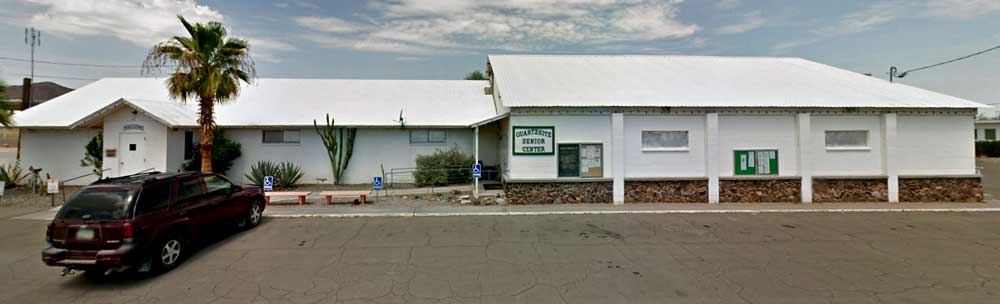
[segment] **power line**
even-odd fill
[[[34,63],[45,64],[57,65],[72,66],[91,67],[106,68],[143,68],[143,66],[119,65],[88,64],[82,63],[59,62],[55,61],[51,61],[35,60]],[[31,62],[30,60],[26,59],[6,57],[0,57],[0,60],[14,61],[21,62]]]
[[[913,69],[908,70],[898,74],[896,67],[890,67],[890,81],[891,83],[893,78],[901,78],[905,77],[908,73],[931,68],[951,63],[962,60],[979,55],[998,49],[1000,49],[1000,45],[998,45],[993,47],[961,57],[942,62]]]
[[[80,80],[95,81],[100,79],[92,78],[88,78],[69,76],[65,76],[43,75],[35,75],[35,77],[43,79],[47,78],[52,79],[57,79],[76,80]],[[30,75],[19,75],[23,77],[27,77]]]

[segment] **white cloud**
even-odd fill
[[[302,17],[296,17],[292,19],[299,25],[303,27],[318,31],[337,33],[349,33],[361,31],[368,28],[368,26],[333,17],[314,17],[304,16]]]
[[[721,27],[715,31],[720,34],[735,34],[748,32],[761,27],[767,23],[766,19],[762,17],[760,11],[755,11],[745,15],[742,21],[738,23]]]
[[[813,31],[813,36],[798,40],[779,43],[772,47],[772,53],[780,53],[790,49],[845,35],[869,31],[900,19],[912,18],[929,19],[937,18],[956,19],[966,19],[984,16],[1000,12],[1000,0],[925,0],[919,1],[885,0],[876,2],[864,8],[841,17],[836,24]]]
[[[371,0],[369,7],[374,10],[374,15],[364,16],[370,22],[363,24],[335,18],[295,17],[296,22],[305,28],[332,34],[315,36],[307,39],[328,47],[344,48],[395,53],[420,52],[465,52],[471,50],[532,51],[557,49],[571,45],[598,45],[610,43],[684,38],[697,33],[699,26],[679,21],[677,6],[682,0],[566,0],[562,1],[530,0],[467,1],[453,0],[405,0],[401,1]]]
[[[715,7],[722,10],[728,10],[733,9],[740,6],[742,4],[740,0],[721,0],[716,3]]]
[[[958,18],[965,19],[987,15],[1000,11],[1000,1],[996,0],[931,0],[927,2],[924,13],[929,16],[934,16]]]
[[[296,50],[298,49],[289,43],[267,38],[248,36],[246,37],[240,37],[249,41],[251,55],[253,59],[265,62],[276,63],[281,62],[281,58],[276,54]]]
[[[42,7],[42,11],[30,15],[25,22],[29,25],[56,35],[77,36],[111,36],[133,44],[141,48],[150,48],[157,43],[167,40],[176,35],[187,35],[177,16],[181,15],[191,22],[223,21],[225,16],[208,6],[199,4],[194,0],[76,0],[72,1],[52,0],[26,0]],[[252,35],[239,35],[231,32],[233,36],[247,39],[251,46],[251,55],[257,60],[268,62],[281,62],[278,53],[296,50],[294,46],[275,39],[256,37]]]
[[[294,6],[299,8],[310,9],[317,9],[321,6],[315,3],[302,0],[288,0],[284,1],[278,1],[273,3],[274,7],[285,9]]]
[[[176,0],[172,1],[152,0],[76,0],[72,1],[52,0],[27,0],[46,8],[43,12],[32,15],[29,20],[31,26],[56,34],[106,36],[113,36],[141,47],[150,47],[156,43],[175,35],[182,34],[184,30],[176,16],[181,15],[193,22],[220,21],[224,18],[220,13],[205,5],[200,5],[193,0]]]

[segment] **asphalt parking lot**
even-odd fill
[[[801,213],[797,214],[724,214],[532,216],[322,219],[270,219],[255,230],[226,237],[207,245],[172,272],[147,278],[127,275],[95,280],[80,275],[59,277],[59,269],[44,266],[39,259],[46,221],[0,220],[0,303],[515,303],[996,303],[1000,285],[1000,213]]]

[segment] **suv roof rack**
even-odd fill
[[[167,173],[156,171],[149,172],[146,172],[123,176],[103,178],[91,184],[101,184],[124,183],[139,183],[144,184],[148,182],[162,180],[175,177],[185,176],[199,174],[198,172],[189,172]]]

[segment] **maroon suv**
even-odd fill
[[[163,271],[171,269],[181,262],[190,251],[189,244],[221,225],[233,225],[247,230],[260,223],[265,206],[262,188],[254,186],[242,187],[234,184],[221,175],[210,173],[149,173],[101,180],[81,189],[64,204],[48,227],[46,237],[49,245],[42,253],[42,259],[46,265],[64,267],[68,270],[85,270],[89,273],[106,273],[125,270],[137,266],[144,271],[153,268]]]

